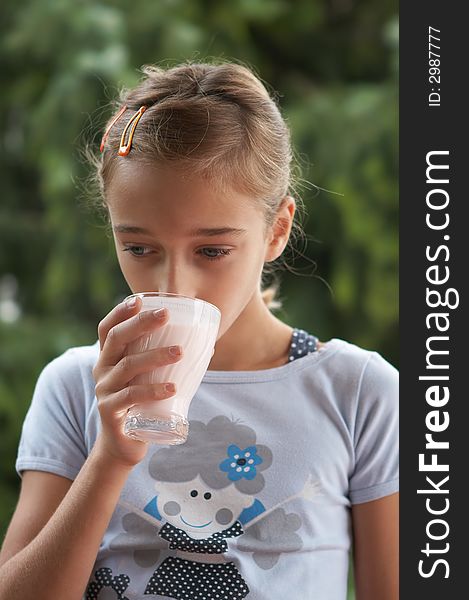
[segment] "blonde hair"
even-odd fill
[[[278,209],[283,199],[293,191],[292,170],[293,155],[289,130],[274,99],[257,76],[246,66],[230,62],[208,64],[189,61],[173,67],[146,66],[142,68],[144,77],[135,88],[122,91],[115,111],[125,104],[127,109],[117,123],[111,128],[101,157],[95,161],[97,177],[102,199],[102,207],[106,207],[106,187],[120,161],[174,163],[174,168],[185,169],[208,179],[222,190],[228,187],[257,199],[264,214],[266,229],[273,224]],[[135,132],[130,153],[124,158],[117,156],[124,126],[141,106],[146,106],[146,110],[139,122]],[[261,291],[264,301],[270,309],[280,308],[281,304],[276,298],[278,283]],[[293,226],[293,234],[304,233],[296,219]],[[273,273],[272,264],[264,266],[263,275]],[[296,198],[297,209],[303,209],[302,201]]]

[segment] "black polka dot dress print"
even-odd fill
[[[98,597],[103,599],[104,595],[101,593],[104,589],[104,594],[108,593],[106,597],[115,599],[116,600],[129,600],[124,594],[130,582],[130,578],[124,574],[120,574],[113,576],[112,569],[107,567],[103,567],[94,572],[95,580],[89,583],[86,592],[86,600],[98,600]]]
[[[249,589],[233,562],[219,564],[199,563],[177,557],[168,557],[158,569],[148,584],[145,594],[158,594],[179,600],[219,600],[242,599],[248,595]]]
[[[188,560],[177,556],[166,558],[154,573],[147,585],[144,595],[157,594],[180,600],[228,600],[245,598],[249,592],[249,588],[233,562],[213,563]],[[228,550],[225,538],[233,538],[242,535],[243,531],[241,524],[237,521],[228,529],[215,533],[207,539],[195,540],[191,538],[183,531],[167,523],[160,531],[159,535],[170,542],[170,548],[200,554],[222,554]]]
[[[186,532],[167,523],[161,528],[159,535],[164,539],[170,542],[169,548],[182,550],[187,552],[213,554],[218,554],[226,552],[228,548],[226,542],[226,538],[233,538],[242,535],[243,531],[241,524],[236,521],[231,527],[222,531],[213,533],[209,538],[197,540],[190,537]]]

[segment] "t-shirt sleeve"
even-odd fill
[[[363,371],[358,392],[356,414],[353,435],[355,458],[353,471],[349,479],[349,496],[352,504],[363,503],[389,495],[399,490],[399,378],[398,371],[378,353],[373,351]]]
[[[46,365],[37,379],[31,404],[24,420],[17,456],[16,469],[21,478],[23,470],[38,470],[53,473],[74,480],[86,459],[87,453],[84,434],[85,414],[85,400],[79,362],[79,354],[71,348]]]

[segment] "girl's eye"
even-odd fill
[[[202,256],[208,260],[218,260],[222,258],[231,254],[231,250],[222,248],[210,247],[206,247],[196,251]],[[138,258],[146,256],[152,251],[146,252],[147,248],[143,246],[130,246],[123,248],[124,252],[128,251],[133,256]]]
[[[148,253],[139,252],[135,252],[136,249],[140,251],[141,250],[145,250],[145,247],[141,246],[130,246],[122,249],[124,252],[128,251],[133,256],[139,257],[144,256]]]
[[[206,247],[208,248],[203,248],[199,251],[203,256],[209,260],[216,260],[220,259],[224,256],[227,256],[231,254],[231,250],[227,249],[211,247]]]

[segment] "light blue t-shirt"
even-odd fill
[[[150,446],[144,460],[132,469],[103,539],[84,598],[88,600],[142,600],[146,598],[282,600],[345,600],[351,539],[351,505],[380,498],[398,491],[398,372],[383,356],[334,337],[318,350],[279,367],[257,371],[208,371],[189,409],[189,440],[181,446]],[[16,466],[18,473],[25,469],[44,470],[74,480],[90,452],[100,427],[92,370],[99,354],[99,344],[72,348],[48,364],[38,378],[33,399],[23,427]]]

